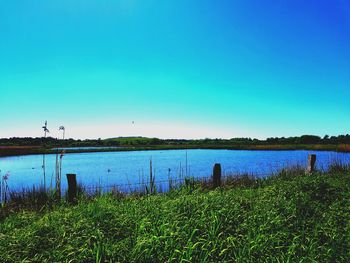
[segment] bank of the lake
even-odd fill
[[[277,145],[273,144],[261,145],[208,145],[202,144],[204,145],[155,145],[137,146],[101,147],[97,146],[89,147],[70,147],[66,149],[64,148],[65,153],[104,152],[136,151],[155,150],[165,150],[188,149],[217,149],[240,150],[304,150],[325,151],[346,152],[350,152],[350,145],[346,144],[291,144]],[[51,154],[56,151],[50,147],[46,148],[39,146],[0,146],[0,157],[25,155],[42,154]]]
[[[208,261],[213,262],[223,261],[234,262],[350,262],[350,171],[348,167],[339,170],[309,175],[302,173],[283,173],[277,176],[259,180],[255,183],[232,187],[228,186],[214,190],[203,189],[200,185],[189,185],[165,194],[142,196],[123,196],[116,194],[108,194],[91,198],[81,197],[77,205],[71,207],[65,203],[51,204],[35,211],[25,209],[15,213],[0,222],[0,262],[61,262],[65,261],[86,262],[200,262]]]

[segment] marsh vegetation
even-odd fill
[[[80,192],[77,205],[70,206],[63,199],[59,204],[47,195],[43,197],[34,192],[18,196],[15,202],[21,202],[21,209],[15,208],[14,204],[2,208],[2,212],[12,207],[13,211],[1,219],[0,228],[0,262],[39,261],[116,262],[199,262],[208,261],[293,262],[297,261],[314,262],[349,262],[350,237],[350,167],[339,164],[333,164],[327,173],[320,172],[309,175],[300,169],[286,169],[275,175],[265,179],[256,179],[247,177],[227,179],[221,188],[213,189],[208,182],[190,180],[166,193],[125,195],[115,189],[105,194],[98,192],[91,194]],[[25,200],[31,200],[27,205]]]

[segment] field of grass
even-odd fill
[[[11,213],[0,221],[0,262],[181,262],[216,262],[220,261],[247,262],[350,262],[350,168],[333,169],[328,173],[305,174],[299,171],[283,172],[277,176],[262,180],[228,181],[224,187],[215,190],[211,190],[199,183],[186,185],[169,193],[139,196],[125,196],[113,193],[91,197],[81,196],[77,205],[70,206],[65,203],[45,205],[36,211],[24,208],[19,212]]]

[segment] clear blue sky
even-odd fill
[[[99,138],[133,135],[153,136],[162,138],[249,137],[291,136],[304,134],[331,135],[350,133],[350,0],[238,1],[211,1],[94,0],[35,0],[0,0],[0,137],[25,136],[42,136],[42,123],[48,119],[51,136],[58,136],[58,125],[66,125],[68,138]]]

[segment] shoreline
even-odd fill
[[[64,150],[65,154],[80,153],[112,152],[139,151],[166,150],[191,150],[195,149],[218,150],[236,150],[259,151],[295,151],[299,150],[322,151],[329,151],[343,153],[350,153],[350,145],[329,145],[316,144],[312,145],[233,145],[180,145],[176,146],[164,145],[142,146],[126,146],[118,148],[109,148],[105,146],[101,146],[101,149],[96,148],[92,149],[81,149],[73,150],[74,147],[69,147],[72,149]],[[22,156],[29,155],[52,154],[57,154],[52,148],[44,148],[36,146],[0,146],[0,157]],[[61,153],[61,149],[57,152]],[[93,147],[100,147],[98,146],[90,146]]]

